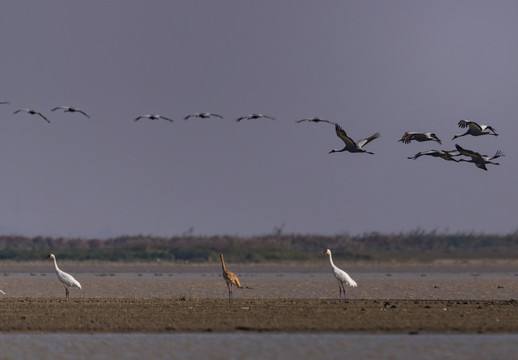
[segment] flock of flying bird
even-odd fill
[[[501,165],[498,163],[490,161],[504,156],[503,152],[499,149],[493,156],[483,155],[475,151],[466,149],[455,143],[456,150],[430,150],[418,153],[413,156],[407,158],[414,160],[422,156],[427,156],[438,157],[448,161],[474,163],[476,167],[487,171],[486,164]],[[355,142],[343,129],[340,125],[325,119],[315,117],[311,118],[298,120],[297,123],[304,122],[322,122],[331,124],[335,126],[336,135],[345,143],[344,147],[340,149],[332,149],[329,153],[348,151],[352,153],[363,153],[374,154],[363,149],[363,147],[380,136],[380,134],[376,133],[368,137]],[[455,135],[451,140],[468,135],[475,136],[489,135],[498,136],[494,128],[488,125],[480,125],[474,121],[460,120],[457,125],[461,128],[468,128],[464,133]],[[422,142],[432,141],[441,144],[442,143],[435,133],[427,132],[405,132],[399,141],[407,145],[413,141]],[[466,158],[455,159],[460,156],[464,156]]]
[[[483,155],[475,151],[468,150],[455,143],[456,150],[431,150],[420,152],[409,158],[415,160],[422,156],[429,156],[441,158],[448,161],[474,163],[476,167],[487,171],[487,164],[500,165],[493,160],[505,156],[499,149],[493,156]],[[362,148],[366,145],[381,136],[378,132],[366,138],[355,141],[349,136],[339,124],[319,117],[297,120],[296,123],[309,122],[334,124],[336,134],[344,143],[343,148],[333,149],[328,153],[342,152],[375,154]],[[451,140],[468,135],[475,136],[481,136],[485,135],[498,136],[494,128],[488,125],[480,125],[474,121],[460,120],[457,126],[467,129],[464,133],[455,135]],[[356,287],[357,283],[345,272],[334,265],[330,249],[321,252],[328,255],[333,273],[339,284],[339,297],[345,294],[345,285]],[[399,141],[407,145],[413,141],[420,142],[432,141],[442,145],[442,143],[435,133],[427,132],[405,132]],[[46,257],[53,260],[56,273],[58,278],[65,286],[67,300],[69,296],[68,287],[76,287],[81,289],[80,283],[71,275],[59,269],[54,255],[50,254]],[[223,274],[228,290],[229,300],[232,298],[233,286],[241,288],[242,286],[237,276],[226,268],[222,253],[220,256]],[[171,118],[158,114],[146,114],[135,117],[134,122],[141,119],[175,121]],[[59,106],[51,109],[51,111],[63,110],[64,112],[79,113],[90,119],[88,114],[82,110],[72,106]],[[275,117],[261,114],[252,114],[239,117],[235,121],[259,119],[263,118],[275,120]],[[195,113],[185,116],[184,121],[194,117],[201,118],[215,117],[224,119],[220,114],[208,113]],[[14,115],[22,112],[38,116],[50,123],[49,119],[40,112],[32,109],[24,108],[14,111]],[[0,105],[10,103],[7,101],[0,101]],[[455,159],[463,155],[464,158]],[[5,294],[1,289],[0,294]]]
[[[414,160],[422,156],[429,156],[441,158],[448,161],[459,162],[467,162],[474,163],[476,167],[487,171],[487,164],[497,165],[501,164],[491,161],[505,155],[500,149],[492,156],[481,154],[475,151],[466,149],[457,144],[455,150],[431,150],[420,152],[409,158]],[[380,137],[380,133],[376,133],[366,138],[355,141],[349,136],[339,124],[319,117],[314,117],[297,120],[297,123],[305,122],[326,123],[334,125],[336,134],[344,143],[344,147],[339,149],[332,149],[329,153],[341,152],[362,153],[375,154],[362,148],[372,141]],[[474,121],[460,120],[457,126],[468,129],[464,133],[455,135],[452,140],[466,135],[477,136],[487,135],[498,136],[493,127],[488,125],[480,125]],[[427,132],[405,132],[399,142],[409,145],[412,141],[421,142],[433,141],[442,144],[441,140],[437,137],[435,133]],[[139,121],[140,119],[159,120],[161,119],[170,122],[174,121],[172,118],[157,114],[144,114],[136,117],[133,121]],[[215,117],[223,119],[223,116],[215,113],[205,112],[201,113],[193,113],[184,117],[184,121],[193,118],[206,118]],[[51,111],[61,110],[72,113],[79,113],[88,118],[91,118],[86,112],[78,108],[69,106],[59,106],[51,109]],[[275,117],[255,113],[249,115],[237,117],[236,121],[260,119],[263,118],[275,120]],[[24,108],[14,111],[14,115],[22,112],[39,116],[50,124],[50,120],[40,112],[29,108]],[[10,103],[7,101],[0,101],[0,105]],[[461,156],[464,158],[456,159]]]

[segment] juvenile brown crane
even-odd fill
[[[222,275],[226,282],[228,290],[229,298],[229,302],[231,301],[233,286],[241,287],[242,286],[237,276],[232,272],[226,268],[224,260],[223,254],[220,254],[220,257],[222,265]]]

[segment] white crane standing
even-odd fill
[[[230,302],[232,294],[233,286],[242,287],[242,286],[237,276],[232,272],[226,268],[224,260],[223,254],[220,254],[220,257],[222,265],[222,271],[223,271],[222,275],[226,282],[228,290],[229,298],[229,302]]]
[[[60,269],[59,268],[57,264],[55,255],[53,254],[49,254],[46,259],[52,259],[54,263],[56,274],[58,278],[63,284],[65,288],[66,292],[66,297],[68,301],[69,297],[69,291],[67,286],[72,287],[76,287],[80,289],[81,289],[81,286],[79,282],[71,275],[65,272]]]
[[[354,142],[346,133],[340,125],[335,124],[335,130],[338,137],[344,141],[345,145],[342,149],[332,149],[329,153],[341,152],[346,151],[353,153],[363,153],[374,154],[373,152],[369,152],[362,149],[363,145],[364,146],[373,140],[380,137],[380,133],[376,133],[369,137],[358,141],[359,142]]]
[[[327,249],[322,251],[322,254],[326,254],[329,255],[329,258],[333,273],[338,282],[339,286],[339,297],[341,297],[343,291],[344,299],[345,297],[345,284],[346,284],[352,287],[357,287],[357,284],[346,272],[334,265],[332,258],[332,255],[331,250]]]

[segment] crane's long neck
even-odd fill
[[[58,272],[60,271],[59,266],[58,268],[57,262],[55,257],[52,257],[54,263],[55,271]]]
[[[330,263],[332,267],[335,267],[335,265],[332,259],[332,256],[330,252],[328,252]]]
[[[342,152],[346,151],[347,147],[346,145],[344,148],[340,149],[332,149],[329,153],[329,154],[338,152]]]
[[[225,273],[227,271],[223,257],[224,256],[220,256],[222,265],[222,269]]]

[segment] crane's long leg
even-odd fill
[[[231,292],[232,294],[231,288],[231,284],[230,286],[229,282],[226,283],[227,285],[228,290],[229,302],[231,301]]]
[[[66,299],[69,300],[69,291],[67,287],[65,286],[64,286],[66,291],[65,295],[66,293]]]

